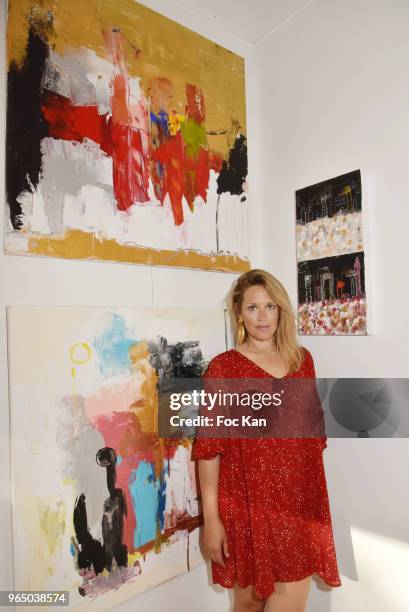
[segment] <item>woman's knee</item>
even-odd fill
[[[275,583],[275,592],[267,599],[265,609],[266,612],[305,612],[306,605],[311,584],[312,579],[312,575],[298,581],[284,583],[280,582]]]
[[[249,585],[251,586],[245,588],[235,587],[234,591],[235,595],[234,604],[234,608],[233,612],[263,612],[265,605],[265,600],[261,600],[256,598],[254,589],[253,585]]]

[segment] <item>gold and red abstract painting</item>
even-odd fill
[[[244,59],[188,29],[131,0],[10,0],[8,8],[8,58],[6,160],[7,221],[5,245],[6,253],[235,271],[249,270],[247,247],[247,154]]]

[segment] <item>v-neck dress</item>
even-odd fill
[[[218,489],[219,514],[225,528],[228,542],[229,554],[224,567],[212,561],[212,581],[230,589],[237,583],[240,587],[254,586],[257,599],[267,599],[275,590],[274,583],[297,581],[316,573],[330,586],[341,586],[336,557],[322,450],[328,445],[326,436],[318,438],[195,438],[192,449],[192,460],[212,459],[221,454]],[[234,348],[215,356],[210,362],[202,378],[241,378],[274,377]],[[298,371],[285,377],[315,378],[315,367],[310,353],[305,347],[303,361]]]

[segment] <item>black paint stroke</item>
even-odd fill
[[[8,71],[7,94],[6,137],[6,189],[7,199],[10,209],[10,219],[14,230],[20,230],[23,224],[21,204],[16,200],[21,192],[30,188],[30,183],[34,188],[38,185],[42,164],[42,158],[40,146],[42,138],[49,134],[49,130],[41,109],[41,100],[42,78],[46,61],[49,54],[49,48],[42,38],[30,26],[25,58],[20,68],[13,60]]]
[[[195,340],[189,341],[180,341],[170,347],[170,354],[174,369],[174,376],[177,378],[193,378],[200,377],[203,367],[203,356],[199,341]]]
[[[126,501],[121,488],[115,488],[116,478],[116,454],[113,448],[106,447],[99,450],[97,454],[97,462],[101,467],[105,467],[107,471],[107,484],[110,495],[104,502],[102,525],[103,542],[106,558],[106,569],[111,572],[114,559],[118,567],[127,566],[127,546],[122,543],[124,516],[127,512]]]
[[[218,195],[229,192],[233,195],[241,195],[243,192],[243,184],[247,176],[248,171],[247,152],[247,143],[244,135],[238,135],[232,148],[229,153],[229,157],[227,161],[223,161],[222,168],[217,180],[218,187],[217,191]]]
[[[122,543],[124,517],[127,513],[126,500],[121,489],[115,487],[116,477],[116,454],[113,448],[105,447],[97,451],[96,460],[99,466],[107,469],[107,485],[110,496],[105,500],[103,508],[102,525],[103,543],[92,537],[89,531],[86,508],[85,494],[81,493],[76,500],[74,510],[74,527],[78,545],[77,562],[80,569],[94,568],[95,574],[101,573],[105,568],[111,572],[113,568],[113,561],[115,560],[117,567],[127,566],[127,546]],[[79,594],[85,595],[84,589],[80,587]]]
[[[89,531],[87,518],[85,494],[81,493],[77,498],[75,502],[73,520],[75,532],[79,548],[77,559],[79,569],[87,569],[92,567],[97,574],[103,571],[106,565],[106,557],[104,548],[100,541],[93,538]]]

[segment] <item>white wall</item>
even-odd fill
[[[261,137],[260,164],[263,205],[263,264],[284,283],[296,305],[297,285],[295,250],[295,190],[359,168],[363,178],[364,235],[369,287],[369,306],[374,332],[368,337],[301,337],[302,342],[311,350],[316,362],[317,375],[323,377],[360,377],[409,378],[409,278],[407,260],[409,217],[409,87],[408,68],[409,46],[409,3],[405,0],[316,0],[256,46],[256,69],[258,88],[257,116]],[[309,610],[400,612],[407,610],[409,595],[406,572],[409,565],[409,502],[406,471],[409,458],[407,439],[350,440],[331,440],[324,454],[338,557],[343,586],[325,594],[315,592]]]
[[[6,326],[5,305],[106,305],[139,306],[190,306],[194,308],[221,306],[228,289],[237,275],[218,272],[131,265],[5,255],[1,251],[0,261],[0,441],[0,589],[12,589],[11,554],[11,515],[9,473],[9,437]],[[217,26],[215,22],[175,2],[156,0],[144,4],[245,57],[246,67],[247,111],[249,146],[249,182],[253,213],[249,218],[250,234],[249,238],[250,258],[253,265],[260,265],[260,244],[257,238],[261,222],[257,207],[257,152],[258,148],[255,115],[253,48]],[[183,610],[228,609],[228,593],[209,589],[208,567],[203,566],[157,588],[122,606],[121,610],[134,609],[136,605],[145,612],[155,611],[164,607],[170,612]],[[1,146],[0,173],[0,191],[1,197],[0,214],[1,236],[4,228],[4,150]],[[5,79],[1,78],[0,141],[4,143],[5,107]],[[1,2],[1,33],[5,37],[5,2]],[[5,59],[2,45],[0,57],[1,75],[5,75]]]

